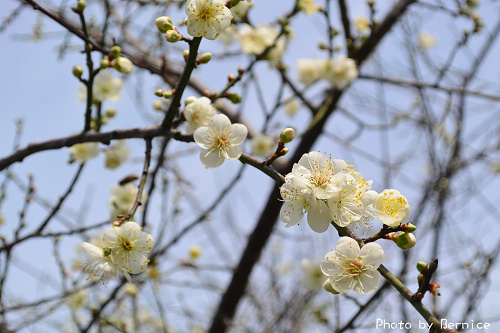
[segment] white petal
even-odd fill
[[[352,289],[354,282],[355,281],[351,278],[347,277],[338,278],[337,276],[333,276],[331,280],[331,283],[332,287],[340,293],[345,293],[351,289]]]
[[[368,294],[374,292],[377,288],[380,282],[381,275],[380,274],[377,270],[369,270],[360,276],[359,275],[359,280],[354,287],[354,291],[360,294]]]
[[[367,244],[362,247],[359,256],[363,259],[364,265],[369,265],[373,266],[374,270],[378,268],[382,262],[384,254],[382,247],[378,244],[372,242]]]
[[[135,240],[142,232],[142,228],[135,222],[127,222],[120,227],[124,237],[128,239],[133,239]]]
[[[85,242],[84,241],[81,245],[84,250],[92,257],[102,257],[103,253],[103,249],[100,248],[92,244]]]
[[[247,128],[245,125],[236,123],[231,125],[231,134],[229,139],[230,139],[231,144],[235,145],[239,145],[243,143],[247,136],[248,132]]]
[[[220,114],[213,116],[210,120],[209,124],[209,128],[213,130],[214,126],[218,129],[224,128],[225,127],[229,128],[231,125],[231,123],[229,119],[226,115]]]
[[[219,155],[220,150],[214,150],[210,151],[206,149],[203,149],[200,153],[200,159],[205,168],[209,169],[210,168],[216,168],[223,164],[225,160],[225,159],[220,153]]]
[[[118,241],[118,238],[117,231],[119,231],[114,229],[118,227],[113,227],[106,229],[103,235],[103,241],[105,245],[111,246]]]
[[[318,201],[318,206],[314,209],[310,209],[308,212],[308,223],[312,230],[316,232],[321,233],[327,230],[330,224],[331,220],[331,214],[326,204],[322,201]]]
[[[141,254],[135,253],[130,254],[130,259],[128,272],[134,274],[138,274],[146,270],[148,262],[148,260],[146,256]]]
[[[338,242],[336,247],[336,251],[350,258],[358,258],[359,256],[360,251],[359,244],[353,239],[349,237],[341,237]]]
[[[303,219],[304,213],[303,208],[301,205],[297,204],[297,201],[292,201],[290,202],[285,202],[281,208],[280,213],[280,220],[285,223],[287,223],[286,228],[290,227],[297,224],[298,223]]]
[[[212,147],[212,143],[210,139],[208,127],[204,126],[201,126],[195,130],[193,135],[195,141],[201,148],[205,149],[209,149]]]
[[[230,146],[225,149],[224,153],[225,157],[231,160],[235,160],[239,159],[242,153],[242,149],[241,146],[237,145],[235,146]]]

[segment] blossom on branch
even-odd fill
[[[241,145],[247,137],[248,131],[245,125],[239,124],[232,124],[227,116],[220,114],[212,117],[209,122],[208,126],[202,126],[195,130],[194,135],[194,140],[202,149],[200,155],[200,159],[205,168],[215,168],[223,164],[225,159],[236,160],[240,158],[242,151]]]
[[[83,263],[83,271],[88,274],[91,279],[95,278],[99,281],[102,281],[103,285],[107,284],[111,278],[117,278],[119,274],[119,270],[117,266],[113,263],[110,255],[111,251],[108,249],[104,249],[96,246],[87,242],[83,242],[81,246],[90,257],[87,261]],[[122,273],[127,279],[127,280],[131,281],[130,275],[126,272]]]
[[[188,124],[186,130],[187,133],[191,134],[198,128],[202,126],[207,126],[210,120],[216,113],[216,111],[212,104],[210,99],[206,97],[201,97],[199,98],[195,98],[195,100],[187,105],[183,112],[185,117]]]
[[[84,143],[76,144],[70,147],[71,157],[72,160],[81,163],[83,163],[90,159],[97,157],[99,154],[99,148],[98,143],[94,142],[88,142]]]
[[[114,226],[107,229],[104,233],[103,240],[105,244],[105,251],[109,249],[111,260],[125,276],[126,273],[137,274],[145,271],[149,262],[147,255],[149,254],[154,244],[154,240],[150,234],[143,232],[141,227],[135,222],[127,222],[118,227]]]
[[[123,86],[123,81],[119,78],[114,78],[111,70],[102,70],[95,76],[92,89],[93,93],[93,102],[101,103],[107,99],[116,102],[120,99],[120,92]],[[81,103],[85,103],[87,96],[87,87],[84,85],[82,85],[78,92],[79,97],[78,102]]]
[[[369,243],[360,248],[358,244],[354,239],[347,237],[341,237],[338,242],[335,250],[326,254],[321,264],[321,268],[324,274],[332,277],[330,281],[332,288],[340,293],[344,293],[352,289],[357,293],[362,294],[368,294],[374,292],[377,288],[379,284],[381,275],[377,270],[382,262],[384,253],[381,246],[375,243]]]
[[[210,40],[215,40],[221,32],[230,26],[233,16],[228,8],[224,4],[226,3],[222,0],[188,0],[186,6],[185,11],[188,16],[186,26],[187,24],[188,33],[194,37],[204,37]]]
[[[382,222],[388,226],[394,228],[399,226],[408,216],[410,209],[410,207],[405,197],[401,195],[399,191],[392,189],[386,189],[375,198],[373,205],[377,218]]]

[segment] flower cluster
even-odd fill
[[[329,158],[318,152],[310,152],[302,156],[298,163],[294,164],[291,172],[285,178],[285,183],[280,189],[282,198],[284,202],[280,214],[280,219],[289,227],[301,222],[306,212],[309,226],[316,232],[325,232],[332,221],[341,227],[347,227],[352,230],[360,229],[364,231],[370,228],[369,220],[375,217],[390,227],[396,228],[407,218],[410,208],[405,198],[397,190],[389,189],[379,194],[371,189],[373,181],[366,181],[363,177],[353,166],[342,160]]]
[[[336,89],[343,90],[353,81],[358,77],[358,71],[355,63],[353,59],[343,56],[339,56],[335,59],[328,58],[326,59],[299,59],[297,62],[298,80],[305,85],[309,85],[321,79],[329,81]]]
[[[130,274],[138,274],[145,271],[149,262],[148,256],[154,244],[154,240],[150,234],[143,232],[141,227],[135,222],[127,222],[119,226],[114,226],[106,230],[102,238],[103,246],[98,246],[86,242],[82,243],[82,247],[86,251],[90,258],[83,264],[83,269],[85,273],[89,274],[89,278],[95,278],[103,282],[104,286],[112,278],[117,278],[120,272],[131,282]]]

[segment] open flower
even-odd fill
[[[436,36],[430,33],[425,32],[421,32],[423,33],[418,34],[417,38],[419,46],[423,49],[426,50],[431,48],[436,45],[436,44],[438,40]]]
[[[358,71],[354,60],[341,55],[335,59],[325,59],[323,65],[322,75],[324,79],[328,80],[333,86],[339,90],[343,90],[345,88],[353,81],[358,77]]]
[[[90,159],[97,157],[99,154],[99,148],[98,143],[94,142],[89,142],[85,143],[76,144],[70,147],[71,156],[72,160],[77,161],[75,162],[83,163]]]
[[[266,134],[263,133],[251,139],[250,142],[253,152],[254,155],[263,157],[267,158],[271,156],[272,156],[275,151],[276,141],[271,137]]]
[[[366,294],[374,292],[378,286],[380,281],[380,273],[376,270],[382,262],[384,253],[381,246],[375,243],[368,243],[361,249],[356,241],[348,237],[341,237],[338,242],[335,250],[326,254],[321,264],[321,268],[324,274],[332,277],[330,281],[332,288],[340,293],[344,293],[352,289],[359,294]]]
[[[386,189],[375,198],[373,205],[377,218],[382,222],[390,227],[394,228],[399,226],[407,217],[410,211],[410,207],[405,197],[401,195],[399,191],[392,189]]]
[[[111,278],[117,278],[119,274],[119,270],[117,266],[113,263],[110,256],[111,252],[109,249],[104,249],[96,246],[87,242],[83,242],[81,245],[90,257],[87,261],[83,263],[83,271],[89,274],[89,278],[96,278],[100,281],[102,281],[103,285],[107,284]],[[126,271],[122,272],[129,282],[131,281],[130,276]]]
[[[92,89],[93,93],[93,100],[100,103],[107,99],[115,102],[120,99],[120,92],[123,86],[123,82],[122,79],[113,77],[113,74],[111,70],[102,70],[95,76]],[[77,102],[82,103],[86,102],[87,94],[87,89],[85,85],[82,85],[78,92],[79,98]]]
[[[308,290],[312,291],[316,291],[320,290],[323,286],[323,284],[327,278],[323,273],[320,266],[321,258],[319,258],[312,260],[304,258],[301,262],[302,277],[301,282],[302,286]]]
[[[230,11],[225,5],[223,0],[188,0],[187,2],[185,11],[188,16],[187,25],[188,33],[194,37],[204,37],[211,40],[215,40],[223,30],[229,27],[233,16]]]
[[[318,152],[313,151],[302,156],[298,163],[293,166],[291,174],[287,178],[293,186],[302,189],[307,188],[311,190],[317,199],[328,199],[338,193],[341,189],[345,187],[346,176],[350,169],[345,161],[338,159],[333,160]]]
[[[248,133],[246,126],[239,124],[232,124],[227,116],[220,114],[212,117],[208,125],[200,127],[194,132],[194,139],[199,146],[203,149],[200,154],[200,159],[205,168],[215,168],[219,166],[224,162],[225,158],[232,160],[236,160],[240,158],[242,151],[241,145],[246,138]]]
[[[143,232],[141,227],[135,222],[127,222],[118,227],[114,226],[107,229],[104,233],[103,240],[105,244],[105,251],[109,249],[111,258],[113,262],[123,274],[127,273],[137,274],[146,270],[149,261],[147,256],[150,252],[154,244],[154,240],[150,234]]]
[[[130,154],[130,150],[126,141],[124,140],[117,140],[116,143],[110,146],[110,149],[107,149],[105,153],[105,167],[110,169],[114,169],[118,167],[127,160]]]
[[[188,124],[186,131],[190,134],[194,132],[198,128],[202,126],[207,126],[210,120],[216,113],[215,109],[212,104],[210,99],[206,97],[201,97],[199,98],[195,98],[195,100],[186,106],[183,112],[185,117]]]
[[[306,212],[308,213],[307,220],[309,225],[313,231],[321,233],[327,230],[331,221],[331,214],[325,202],[316,198],[310,189],[298,189],[287,182],[280,187],[280,192],[284,202],[280,212],[280,220],[285,223],[287,228],[297,224],[302,220]]]
[[[241,47],[243,52],[247,54],[253,54],[257,55],[260,54],[266,50],[266,48],[272,46],[279,34],[279,31],[275,28],[265,23],[260,24],[255,28],[245,23],[242,26],[239,31]]]

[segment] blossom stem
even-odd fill
[[[163,121],[161,125],[163,127],[170,128],[174,119],[178,114],[179,109],[180,105],[180,101],[184,91],[188,83],[192,72],[195,67],[198,49],[201,41],[202,37],[195,37],[189,42],[188,42],[190,46],[188,59],[186,65],[182,74],[175,89],[175,92],[173,97],[169,108]]]
[[[404,297],[422,316],[429,324],[432,324],[432,327],[438,331],[436,332],[457,332],[455,331],[443,328],[442,327],[439,319],[434,316],[422,303],[421,301],[416,299],[415,296],[417,294],[412,293],[405,285],[402,281],[401,281],[388,270],[385,266],[381,264],[378,269],[382,276]]]
[[[125,220],[133,220],[134,215],[138,207],[142,205],[141,200],[142,195],[145,183],[147,179],[151,158],[152,142],[152,138],[145,138],[146,143],[145,158],[144,165],[139,185],[138,186],[138,190],[136,198],[134,203],[131,209],[127,215]]]

